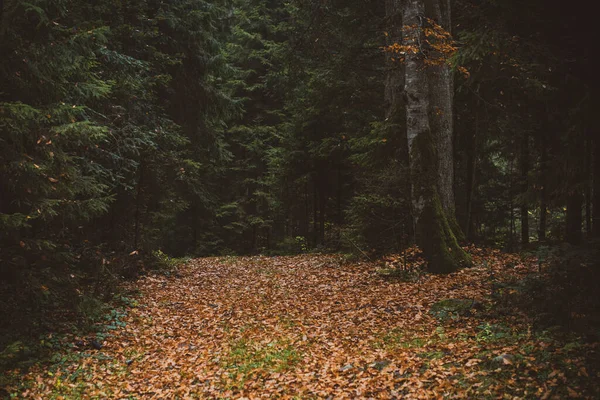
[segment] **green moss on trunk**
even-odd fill
[[[455,215],[454,211],[446,211],[446,217],[451,230],[459,243],[463,243],[467,241],[465,235],[459,225]]]
[[[436,184],[437,179],[437,150],[433,141],[431,131],[425,129],[416,136],[411,147],[410,156],[410,164],[413,207],[414,216],[417,221],[417,242],[423,251],[430,273],[451,273],[462,267],[471,266],[471,258],[459,245],[455,232],[461,232],[453,215],[447,215],[443,208]]]
[[[428,268],[430,272],[443,274],[453,272],[462,267],[466,267],[471,265],[471,258],[460,246],[451,228],[447,218],[443,210],[437,191],[433,190],[433,196],[427,203],[422,213],[417,227],[418,231],[419,245],[423,249],[425,257],[428,261]]]

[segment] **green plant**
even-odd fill
[[[510,338],[512,335],[508,328],[503,325],[499,324],[491,324],[486,322],[478,326],[479,331],[476,336],[476,340],[479,342],[492,342],[505,339]]]
[[[86,294],[81,296],[80,300],[77,306],[77,310],[84,319],[89,324],[93,323],[99,320],[105,313],[108,306],[100,299],[92,295]]]
[[[308,242],[306,238],[307,237],[300,236],[296,236],[294,239],[295,242],[297,247],[302,251],[300,252],[307,252],[308,250]]]
[[[153,251],[152,254],[154,261],[154,265],[157,269],[165,271],[172,271],[178,266],[186,262],[188,260],[185,258],[175,258],[168,255],[159,249],[160,250]]]

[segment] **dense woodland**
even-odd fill
[[[45,325],[31,320],[31,316],[79,297],[77,311],[85,313],[89,298],[103,298],[122,277],[133,278],[179,257],[351,253],[364,261],[421,248],[426,272],[449,273],[475,264],[466,244],[537,255],[539,263],[559,253],[578,279],[564,294],[572,304],[598,276],[597,248],[600,236],[600,136],[597,132],[597,91],[593,89],[591,13],[573,3],[567,5],[538,0],[287,0],[0,0],[0,294],[3,317],[37,333]],[[15,338],[8,333],[0,343],[5,346]],[[50,326],[58,316],[46,314]]]
[[[438,151],[450,180],[457,224],[467,240],[513,250],[539,240],[578,242],[599,232],[600,222],[594,224],[593,209],[600,209],[597,164],[598,144],[593,133],[590,51],[580,10],[569,11],[532,2],[458,1],[444,21],[402,21],[399,2],[238,1],[188,1],[88,2],[66,1],[3,1],[0,43],[2,53],[1,178],[2,263],[9,269],[62,262],[88,251],[161,251],[173,255],[245,254],[310,249],[397,251],[414,240],[406,127],[404,68],[402,51],[390,46],[402,43],[402,26],[423,23],[425,45],[414,56],[434,63],[427,73],[447,72],[451,106],[443,111],[449,143]],[[452,39],[436,34],[435,26],[453,34]]]

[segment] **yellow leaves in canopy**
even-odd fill
[[[392,61],[398,61],[403,62],[405,54],[422,54],[424,58],[424,64],[428,66],[447,64],[457,51],[456,45],[450,33],[434,21],[430,19],[426,19],[425,27],[421,27],[417,25],[405,25],[402,30],[404,35],[414,36],[409,44],[394,43],[383,48],[387,52],[401,55],[398,59],[392,58]],[[461,72],[465,75],[466,69]],[[383,33],[388,36],[387,32]]]

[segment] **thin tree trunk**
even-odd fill
[[[514,251],[514,242],[515,228],[514,205],[514,196],[513,173],[514,175],[513,168],[513,161],[511,158],[510,165],[510,169],[509,198],[510,222],[509,244],[508,249],[509,253]]]
[[[385,52],[385,65],[384,99],[385,121],[386,127],[390,133],[390,137],[394,137],[398,138],[397,143],[401,143],[396,153],[398,154],[403,166],[408,170],[408,150],[406,144],[406,103],[405,80],[405,64],[402,60],[402,55],[394,52]],[[403,39],[403,25],[402,2],[406,0],[385,0],[386,20],[386,45],[401,44]]]
[[[468,145],[466,188],[467,205],[466,207],[467,211],[465,229],[465,235],[467,239],[472,240],[472,228],[473,220],[472,216],[473,208],[473,200],[475,188],[475,181],[477,161],[477,141],[479,134],[479,115],[478,108],[475,109],[475,124],[472,139]]]
[[[593,237],[600,237],[600,133],[597,132],[593,140],[594,144],[593,159],[593,183],[592,204],[592,208],[593,218],[592,227]]]
[[[548,152],[547,145],[543,139],[541,145],[540,176],[541,187],[540,196],[540,214],[539,218],[538,239],[540,241],[545,241],[546,239],[548,206],[547,201],[547,191],[548,157]]]
[[[341,165],[338,165],[337,172],[337,185],[336,212],[337,216],[336,220],[340,227],[343,221],[342,204],[342,172]]]
[[[583,196],[577,191],[568,195],[567,201],[566,224],[566,240],[572,244],[579,244],[582,240],[582,219],[583,217],[582,212]]]
[[[580,187],[582,181],[583,165],[583,161],[580,155],[581,148],[584,144],[582,132],[578,129],[574,129],[569,135],[567,162],[568,184],[566,222],[566,233],[565,240],[572,244],[579,244],[582,240],[582,228],[583,216],[582,209],[584,197]]]
[[[144,173],[144,163],[140,161],[140,170],[137,188],[136,199],[135,221],[134,238],[134,249],[138,249],[140,241],[141,225],[141,211],[143,200],[143,195]]]
[[[385,112],[385,116],[387,124],[395,124],[395,128],[399,130],[403,129],[403,123],[405,119],[404,83],[404,64],[399,61],[400,55],[390,52],[386,52],[386,72],[384,90]],[[386,16],[386,28],[387,32],[386,43],[388,46],[393,44],[402,42],[402,25],[401,0],[385,0]],[[398,136],[403,136],[404,132],[400,132]]]
[[[591,212],[592,204],[592,156],[593,142],[590,129],[586,125],[585,138],[585,183],[585,219],[586,235],[588,238],[592,237],[592,210]]]
[[[323,184],[319,184],[319,190],[319,241],[321,245],[325,245],[325,214],[326,204],[327,200],[325,190]]]
[[[316,173],[313,177],[313,245],[315,248],[318,244],[318,190],[316,178]]]
[[[529,244],[529,210],[526,197],[529,186],[528,182],[529,164],[529,136],[527,132],[524,131],[521,144],[521,160],[520,158],[521,166],[521,205],[520,209],[521,219],[521,244],[524,246]]]
[[[309,237],[310,221],[310,204],[309,185],[309,181],[310,180],[306,179],[305,188],[304,199],[305,197],[305,211],[304,222],[302,230],[302,234],[305,238],[307,241]]]

